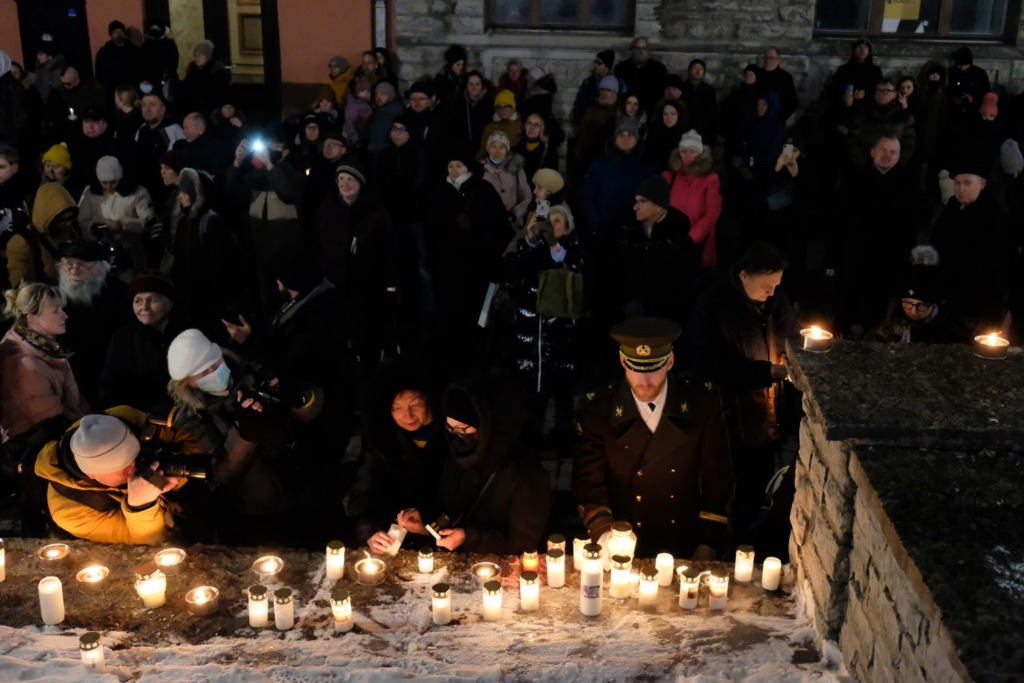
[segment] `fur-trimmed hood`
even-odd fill
[[[525,160],[519,153],[511,152],[504,163],[499,167],[492,165],[489,160],[486,151],[482,151],[477,154],[476,160],[483,166],[485,172],[495,172],[503,170],[513,175],[517,175],[519,171],[524,169]]]
[[[706,177],[713,169],[713,157],[709,146],[705,146],[702,152],[691,164],[684,172],[682,168],[682,162],[679,150],[677,149],[672,152],[669,162],[669,167],[674,173],[687,175],[693,177]]]

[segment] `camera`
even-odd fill
[[[252,386],[240,385],[237,390],[241,393],[240,403],[250,399],[259,403],[266,408],[272,407],[299,408],[309,403],[312,397],[310,391],[301,389],[297,387],[293,389],[289,384],[275,383],[273,379],[260,381]]]
[[[441,536],[439,532],[450,527],[451,525],[451,518],[445,513],[441,513],[435,521],[427,525],[427,530],[436,540],[440,540]]]
[[[168,483],[167,477],[171,477],[191,479],[207,479],[212,458],[204,454],[182,456],[162,447],[155,447],[144,442],[139,454],[136,459],[136,474],[155,486],[162,488]],[[150,469],[153,462],[159,462],[159,470]]]

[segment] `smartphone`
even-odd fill
[[[550,201],[546,199],[542,199],[537,202],[535,214],[535,218],[539,221],[547,219],[550,211]]]
[[[255,154],[256,153],[260,153],[266,151],[266,146],[265,142],[261,139],[257,138],[251,143],[250,147],[250,151]]]
[[[845,95],[849,96],[853,94],[854,90],[854,86],[852,83],[847,85],[845,89]]]
[[[784,145],[782,152],[782,156],[786,158],[792,158],[795,151],[795,147],[792,143],[788,143]]]

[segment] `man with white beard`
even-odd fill
[[[69,300],[65,309],[68,316],[65,334],[60,341],[73,352],[69,361],[82,394],[87,397],[91,405],[98,406],[99,378],[112,333],[132,320],[126,284],[110,276],[109,249],[100,242],[80,239],[66,240],[60,244],[58,270],[59,286]]]

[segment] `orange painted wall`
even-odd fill
[[[143,30],[143,0],[104,0],[100,2],[87,3],[86,10],[89,25],[90,45],[94,59],[96,53],[109,39],[107,28],[110,22],[116,19],[120,21],[127,27]]]
[[[372,26],[373,0],[304,0],[297,2],[283,0],[278,2],[282,63],[282,81],[290,83],[315,83],[328,81],[327,64],[331,57],[337,54],[345,57],[355,66],[362,52],[373,47]]]
[[[22,62],[22,49],[17,12],[17,5],[15,0],[0,0],[0,50],[6,51],[14,61]],[[33,68],[30,63],[27,68]]]

